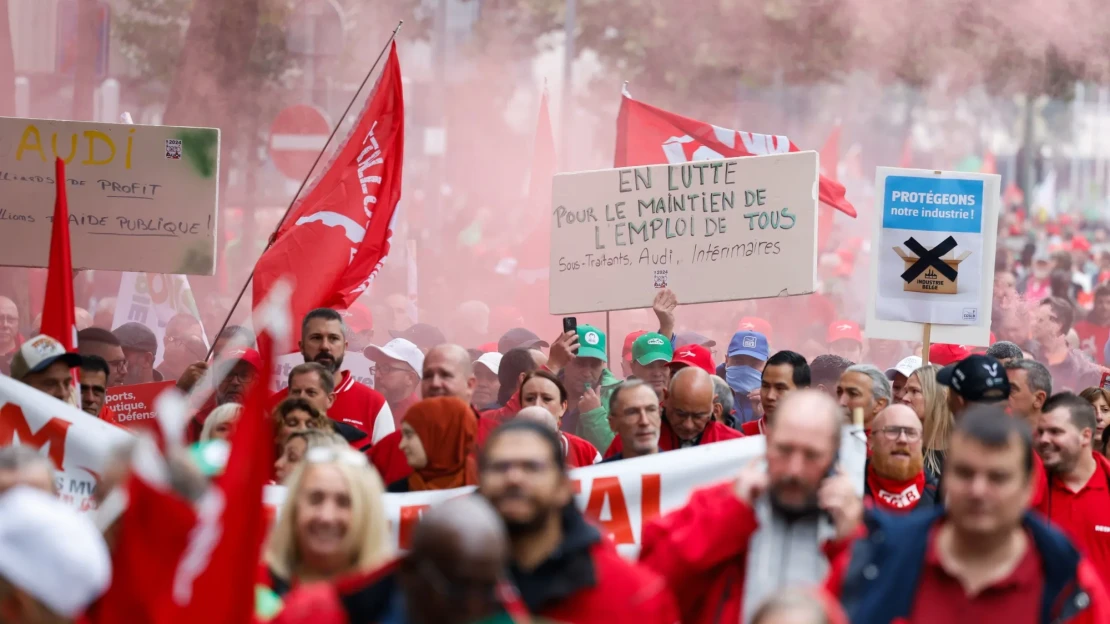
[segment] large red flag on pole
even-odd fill
[[[57,340],[69,351],[75,351],[77,346],[73,276],[68,218],[69,214],[65,186],[66,182],[65,163],[60,157],[56,159],[56,198],[53,219],[48,272],[40,332]]]
[[[636,101],[626,91],[623,95],[617,123],[617,142],[614,167],[626,167],[782,153],[801,151],[784,135],[766,135],[727,129],[689,118]],[[844,186],[822,174],[819,184],[819,198],[821,202],[855,218],[857,212],[846,198]]]
[[[263,253],[255,267],[252,292],[254,303],[261,302],[277,280],[285,276],[296,281],[292,308],[293,318],[298,319],[315,307],[348,308],[369,286],[390,250],[391,224],[401,193],[404,134],[404,107],[400,67],[394,42],[385,66],[362,114],[343,145],[307,193],[292,209],[275,235],[273,244]],[[299,338],[299,327],[294,326],[294,339]]]

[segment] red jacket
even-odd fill
[[[505,405],[499,408],[487,410],[480,413],[478,430],[476,438],[476,444],[477,448],[481,448],[489,434],[501,424],[513,418],[522,408],[520,400],[519,391],[516,391]]]
[[[349,371],[343,371],[335,386],[336,400],[328,412],[328,416],[334,420],[351,425],[370,436],[372,444],[376,444],[395,429],[392,412],[383,395],[363,384],[356,381]],[[274,394],[271,400],[274,406],[288,396],[288,386]]]
[[[686,506],[646,524],[643,529],[640,561],[664,577],[678,600],[683,624],[695,624],[740,621],[746,571],[746,553],[750,539],[758,526],[753,509],[736,497],[733,490],[734,485],[731,481],[694,492]],[[850,544],[850,540],[825,544],[825,554],[831,561]]]
[[[765,422],[765,417],[761,417],[760,419],[747,422],[741,425],[740,432],[745,436],[756,436],[764,434]]]
[[[564,432],[559,432],[562,438],[564,455],[566,457],[568,470],[569,469],[592,465],[601,461],[600,453],[597,450],[590,442],[573,434]]]
[[[710,421],[706,426],[697,445],[702,445],[740,438],[743,434],[717,421]],[[664,417],[663,417],[659,442],[659,448],[660,452],[675,450],[681,448],[679,440]],[[604,457],[608,459],[623,451],[623,445],[620,437],[616,436],[606,451]]]
[[[579,624],[675,624],[680,621],[674,599],[664,580],[648,569],[623,559],[611,542],[603,538],[572,504],[563,509],[562,519],[563,541],[551,555],[532,570],[524,572],[514,565],[510,565],[510,575],[530,613],[549,620]]]

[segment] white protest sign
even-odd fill
[[[340,367],[340,371],[349,371],[356,381],[372,388],[374,387],[374,363],[361,353],[348,351],[344,356],[343,362]],[[288,387],[288,377],[293,368],[304,363],[304,357],[298,352],[278,357],[270,379],[270,391],[276,392]]]
[[[123,429],[104,422],[71,406],[8,377],[0,375],[0,447],[16,444],[38,448],[54,465],[57,472],[57,486],[59,497],[80,511],[95,510],[93,491],[112,452],[133,439],[132,435]]]
[[[73,268],[211,275],[214,271],[219,159],[219,129],[60,121],[0,117],[0,193],[5,199],[0,211],[0,266],[47,267],[55,193],[55,159],[60,156],[66,163],[66,188],[69,210]]]
[[[164,356],[166,326],[169,320],[179,313],[186,313],[200,320],[200,316],[187,277],[183,275],[173,275],[146,273],[124,272],[122,276],[112,328],[116,328],[128,322],[137,322],[146,326],[155,334],[160,350],[156,357],[156,366],[160,364]],[[201,334],[205,347],[210,346],[201,326]]]
[[[867,332],[868,337],[918,341],[922,338],[922,323],[932,323],[931,341],[985,346],[989,343],[1000,184],[1000,175],[931,171],[879,167],[876,176],[876,217],[874,222]]]
[[[684,304],[748,299],[813,293],[816,285],[816,223],[818,188],[818,154],[807,152],[555,175],[552,188],[550,306],[552,315],[650,307],[657,288],[670,287]]]
[[[569,473],[575,484],[576,502],[580,510],[616,543],[623,554],[634,558],[638,551],[644,522],[683,506],[694,490],[725,481],[735,476],[746,463],[762,457],[765,447],[764,436],[749,437],[616,462],[597,464],[573,470]],[[471,492],[473,488],[385,495],[385,507],[394,547],[407,549],[413,528],[423,510],[437,503]],[[853,478],[858,494],[863,495],[866,444],[860,427],[844,427],[842,434],[840,469]],[[264,496],[265,504],[271,508],[275,518],[285,497],[284,486],[267,486]]]

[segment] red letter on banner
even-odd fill
[[[399,524],[399,545],[401,549],[408,549],[411,543],[413,530],[420,518],[423,511],[431,506],[429,505],[412,505],[400,507]]]
[[[48,456],[58,471],[63,470],[67,430],[73,423],[59,418],[52,418],[36,432],[32,433],[28,422],[21,409],[18,405],[7,403],[0,410],[0,447],[12,445],[17,436],[22,445],[40,448],[48,444],[50,445]]]
[[[616,544],[630,544],[635,543],[630,524],[629,516],[625,499],[618,477],[600,477],[593,480],[589,497],[585,511],[585,515],[597,520],[603,532],[607,533]],[[608,497],[611,519],[603,522],[600,517],[606,497]]]

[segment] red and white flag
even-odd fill
[[[617,123],[617,140],[614,167],[626,167],[783,153],[801,151],[784,135],[766,135],[726,129],[660,109],[635,100],[626,91],[623,95]],[[822,203],[855,218],[857,213],[845,196],[844,186],[822,174],[819,185],[819,198]]]
[[[76,351],[77,341],[77,334],[73,288],[73,276],[68,219],[69,215],[65,184],[66,184],[65,163],[60,157],[56,159],[56,198],[53,219],[48,272],[40,332],[57,340],[70,352]]]
[[[401,193],[404,134],[404,106],[399,62],[394,42],[385,66],[361,116],[343,145],[305,195],[294,207],[276,234],[273,243],[261,256],[255,268],[252,300],[260,303],[278,279],[286,276],[294,281],[293,318],[300,319],[308,311],[317,307],[347,308],[368,288],[390,250],[391,224]],[[299,327],[294,327],[294,339],[299,338]]]

